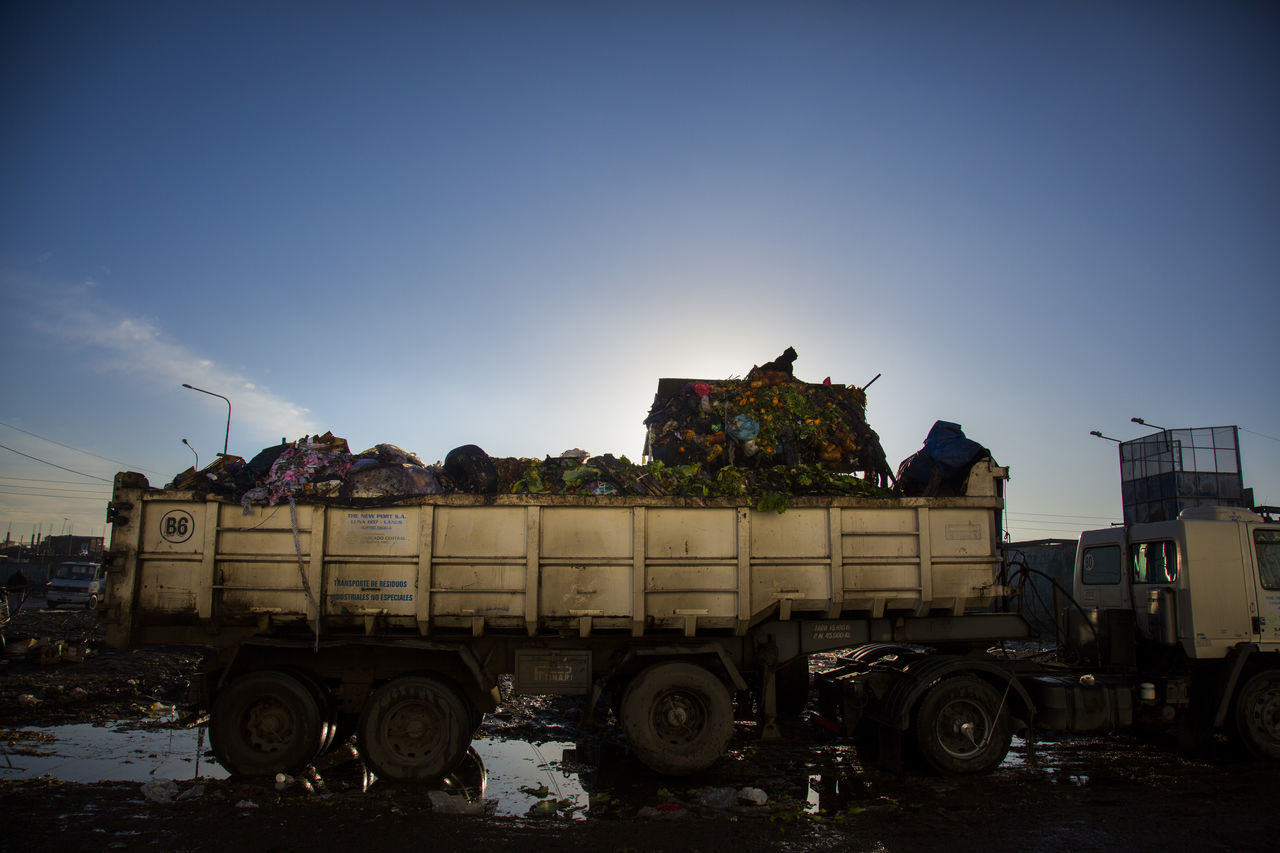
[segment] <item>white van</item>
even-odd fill
[[[91,562],[64,562],[54,567],[45,586],[46,607],[81,606],[91,609],[96,607],[105,585],[103,568],[100,564]]]

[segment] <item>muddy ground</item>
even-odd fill
[[[582,851],[865,850],[1272,850],[1280,830],[1279,767],[1243,759],[1224,743],[1208,757],[1180,757],[1171,742],[1125,736],[1076,738],[1040,743],[1033,762],[1019,749],[994,774],[960,781],[862,768],[850,745],[824,735],[800,717],[787,721],[781,741],[761,742],[752,724],[741,724],[729,754],[708,773],[680,779],[657,778],[630,758],[613,727],[578,731],[574,701],[536,697],[511,700],[481,728],[483,737],[576,742],[578,775],[590,801],[571,808],[549,796],[544,807],[521,817],[444,813],[422,788],[370,782],[353,749],[342,750],[320,767],[309,792],[298,782],[277,790],[272,780],[179,778],[172,786],[107,781],[79,785],[48,777],[0,780],[0,836],[9,850],[126,849],[176,851],[357,849],[374,844],[452,850],[544,851],[572,846]],[[3,629],[8,642],[0,669],[0,763],[35,746],[37,729],[68,723],[182,726],[165,709],[182,703],[200,651],[182,648],[108,649],[90,613],[33,609],[30,601]],[[754,788],[768,797],[763,805],[741,804],[733,793]],[[30,641],[53,640],[44,653],[25,651]]]

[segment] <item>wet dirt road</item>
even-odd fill
[[[1076,738],[1040,744],[1031,763],[1019,744],[994,774],[960,781],[862,768],[851,745],[824,736],[798,717],[789,722],[780,741],[760,742],[752,724],[740,724],[729,755],[707,773],[676,779],[654,776],[628,755],[613,727],[578,732],[573,702],[541,697],[514,699],[484,723],[473,762],[440,792],[372,781],[349,749],[334,754],[308,782],[228,779],[201,748],[199,729],[178,727],[168,709],[182,693],[195,660],[189,651],[161,649],[121,652],[98,648],[92,623],[80,614],[53,612],[27,617],[30,632],[62,633],[66,642],[91,648],[82,661],[39,666],[9,656],[0,679],[0,811],[6,849],[298,850],[400,845],[445,850],[701,850],[1236,850],[1273,850],[1280,823],[1275,803],[1280,767],[1238,758],[1225,746],[1209,758],[1183,759],[1169,743],[1125,737]]]

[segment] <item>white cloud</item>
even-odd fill
[[[193,351],[171,337],[150,318],[129,315],[90,295],[85,287],[73,287],[50,300],[31,322],[39,331],[84,352],[93,370],[126,374],[158,390],[179,388],[185,383],[217,393],[234,388],[234,416],[237,423],[253,432],[295,436],[317,432],[316,424],[308,417],[308,410],[258,385],[249,378]]]

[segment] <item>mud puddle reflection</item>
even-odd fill
[[[592,814],[631,814],[678,809],[717,810],[740,808],[750,804],[743,794],[756,791],[770,810],[784,809],[791,815],[832,815],[894,808],[902,793],[892,777],[864,770],[850,744],[814,743],[801,761],[771,778],[728,784],[715,770],[695,778],[673,779],[650,773],[617,747],[590,742],[546,741],[494,737],[474,739],[467,761],[430,796],[435,808],[465,814],[581,820]],[[46,776],[73,783],[226,780],[229,774],[214,761],[199,727],[140,727],[134,722],[113,726],[83,724],[0,731],[0,779],[30,779]],[[278,777],[276,790],[298,793],[340,793],[345,796],[395,788],[396,784],[375,780],[349,745],[322,760],[302,778]],[[1010,777],[1036,776],[1066,787],[1090,786],[1089,764],[1058,744],[1042,744],[1029,764],[1022,739],[1016,739],[1007,759],[994,775]],[[932,789],[955,786],[955,780],[920,777],[910,783]]]
[[[36,729],[13,729],[0,732],[0,780],[31,779],[46,776],[73,783],[90,784],[105,781],[148,782],[158,780],[188,781],[226,779],[230,775],[213,760],[198,728],[139,728],[134,725],[111,726],[76,724]],[[576,751],[572,743],[477,739],[472,743],[473,755],[441,789],[455,798],[473,803],[487,801],[486,813],[515,817],[540,812],[563,817],[583,816],[590,801],[573,762]],[[321,778],[352,779],[365,788],[363,769],[358,761],[348,761],[325,770]]]

